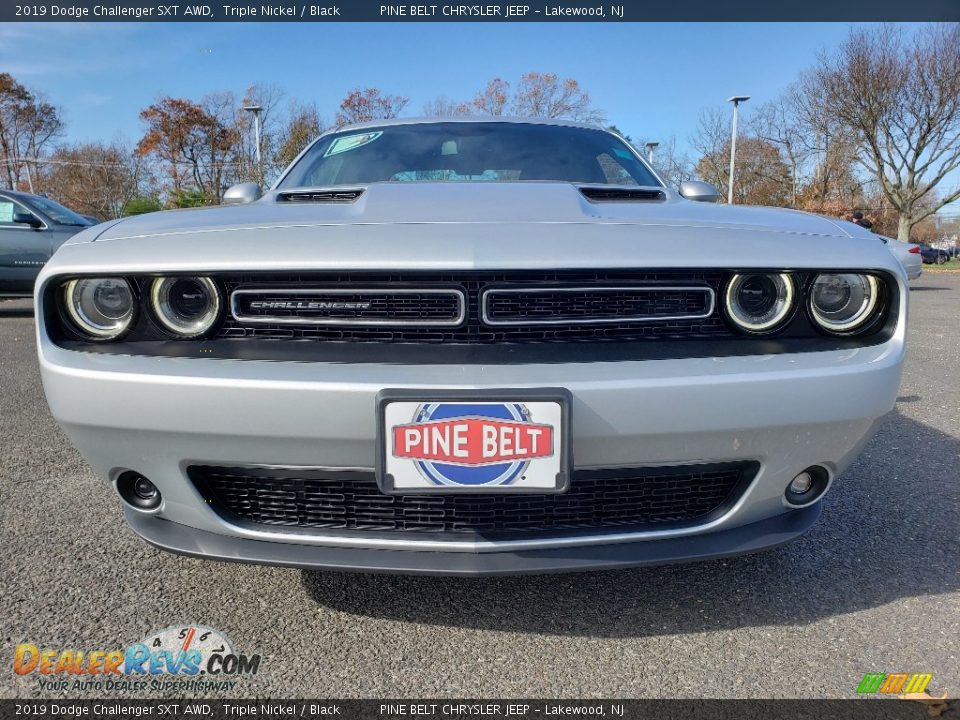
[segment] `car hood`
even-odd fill
[[[668,190],[666,201],[589,203],[574,186],[556,183],[498,185],[388,184],[370,186],[355,203],[278,202],[272,197],[247,205],[151,214],[87,230],[59,249],[41,274],[41,280],[69,273],[96,273],[328,270],[442,270],[575,268],[880,269],[902,274],[900,265],[876,236],[854,225],[799,212],[767,208],[719,206],[682,200]]]
[[[282,202],[272,193],[257,202],[245,205],[170,211],[129,218],[108,227],[97,237],[98,241],[169,235],[344,225],[415,224],[560,224],[620,224],[701,228],[729,228],[766,232],[846,237],[850,234],[831,220],[811,214],[775,208],[732,206],[686,201],[668,190],[666,201],[610,202],[590,202],[570,183],[385,183],[369,185],[355,202]]]

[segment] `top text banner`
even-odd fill
[[[65,0],[53,2],[46,0],[23,4],[7,0],[0,4],[0,22],[372,22],[588,22],[715,21],[739,22],[762,21],[960,21],[960,0],[798,0],[737,0],[727,3],[714,0],[687,0],[681,4],[658,0],[519,0],[500,2],[494,0],[463,0],[463,4],[435,2],[407,3],[382,0],[275,0],[265,3],[171,3],[167,0]]]

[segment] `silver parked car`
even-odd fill
[[[56,249],[71,236],[94,223],[54,201],[42,196],[0,189],[0,297],[31,297],[37,275]]]
[[[882,236],[878,236],[902,265],[907,276],[911,280],[919,278],[922,274],[922,270],[923,260],[920,246],[916,244],[902,242],[895,239]]]
[[[344,128],[317,139],[261,199],[255,185],[235,186],[226,197],[239,205],[147,215],[97,226],[72,238],[45,267],[36,289],[40,366],[51,411],[74,443],[116,492],[132,529],[156,546],[187,555],[290,566],[454,574],[540,572],[660,563],[743,553],[788,542],[812,527],[830,485],[855,458],[896,397],[905,350],[906,276],[894,256],[867,231],[802,212],[712,204],[718,193],[702,182],[669,189],[621,137],[575,123],[465,119],[453,121],[400,120]]]

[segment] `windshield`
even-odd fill
[[[88,226],[93,224],[91,221],[48,198],[40,197],[30,197],[26,202],[46,215],[57,224],[76,226]]]
[[[382,182],[488,182],[555,181],[596,184],[660,186],[659,182],[623,141],[612,134],[601,130],[538,124],[488,122],[439,122],[388,126],[332,134],[315,143],[280,182],[279,188],[314,187]]]

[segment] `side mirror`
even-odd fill
[[[708,183],[700,181],[685,181],[680,184],[679,191],[680,195],[686,199],[693,201],[715,203],[719,201],[721,197],[717,188]]]
[[[247,182],[234,185],[227,189],[223,197],[223,204],[246,204],[258,200],[262,195],[262,191],[259,185],[254,182]]]
[[[37,217],[31,213],[27,212],[15,212],[12,219],[14,223],[27,224],[36,229],[43,226],[43,222]]]

